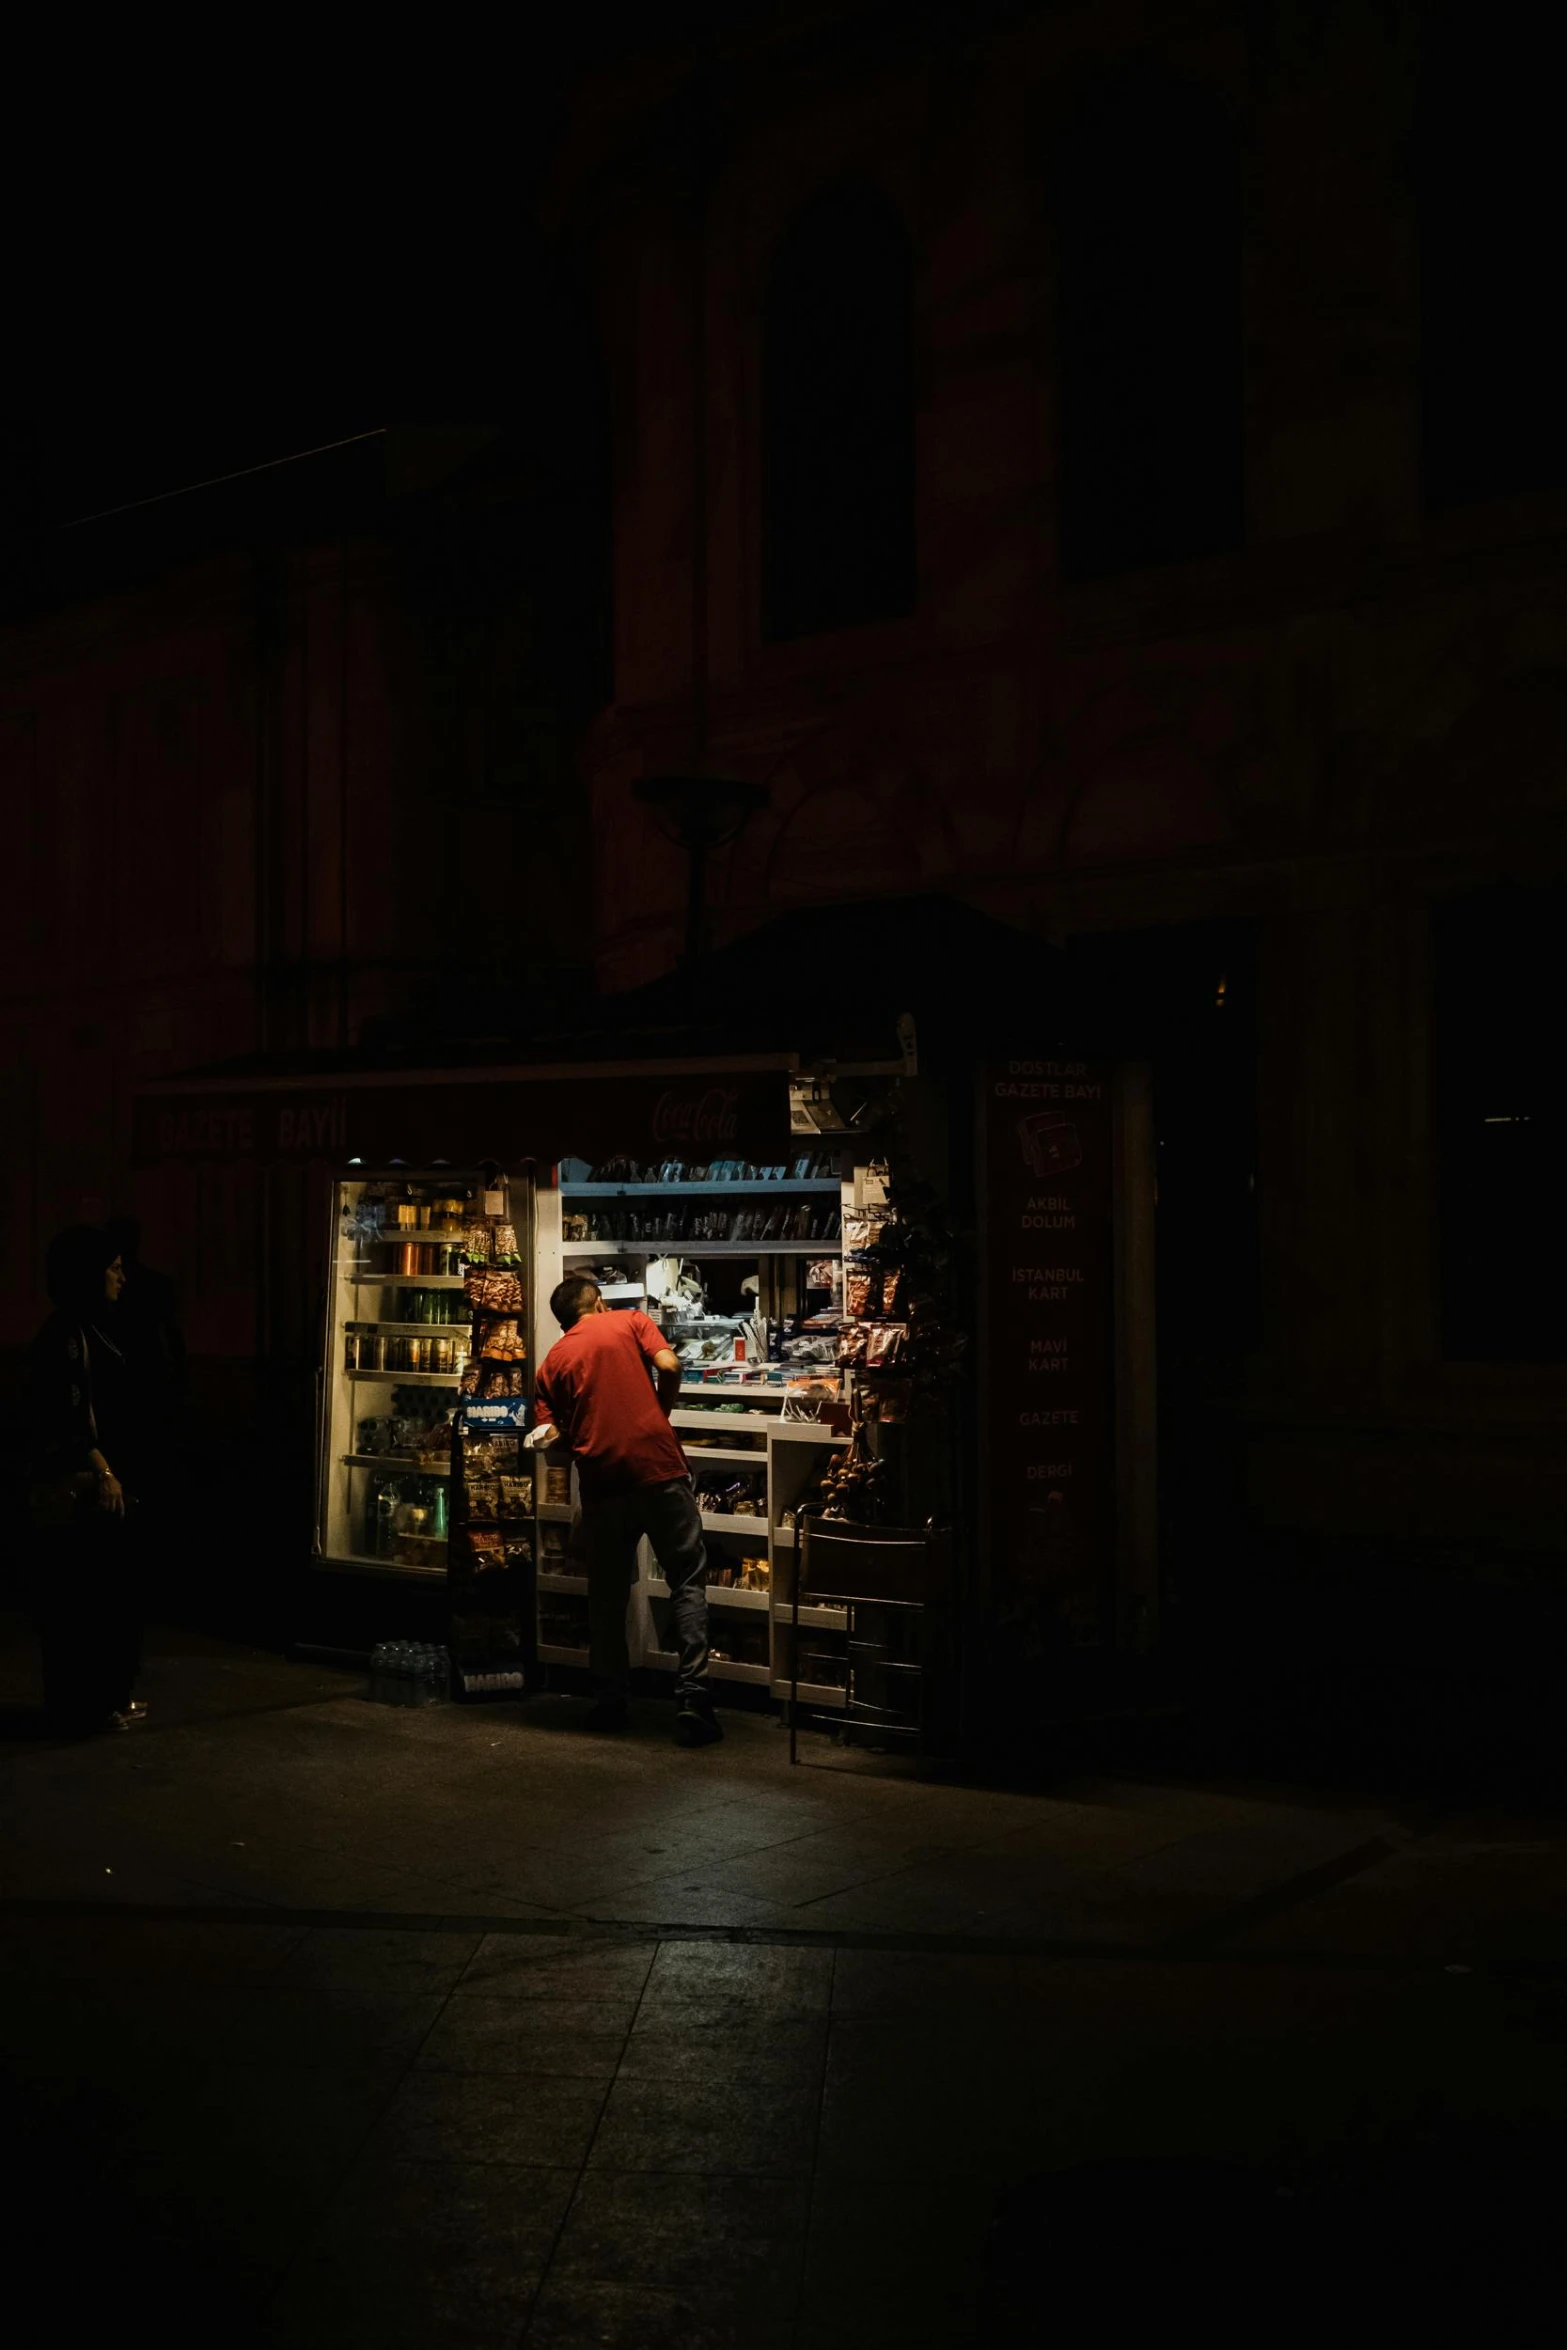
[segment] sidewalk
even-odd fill
[[[652,1707],[622,1742],[584,1736],[573,1704],[402,1712],[367,1705],[358,1679],[207,1643],[158,1641],[145,1686],[159,1727],[71,1748],[14,1735],[0,1756],[6,1846],[0,1898],[0,2032],[30,2191],[13,2211],[40,2273],[142,2311],[174,2341],[215,2333],[269,2343],[793,2346],[1032,2341],[1112,2289],[1118,2311],[1191,2270],[1210,2311],[1267,2259],[1322,2281],[1373,2243],[1429,2279],[1453,2247],[1481,2252],[1505,2223],[1513,2279],[1555,2227],[1529,2215],[1557,2175],[1566,2110],[1567,1844],[1553,1824],[1474,1815],[1413,1822],[1384,1804],[1090,1778],[1043,1796],[926,1783],[819,1741],[796,1772],[771,1721],[731,1714],[723,1748],[682,1754]],[[0,1647],[0,1700],[11,1732],[25,1728],[28,1659]]]

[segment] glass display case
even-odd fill
[[[493,1253],[497,1222],[515,1221],[525,1238],[512,1244],[518,1258],[529,1244],[531,1186],[524,1177],[486,1179],[478,1170],[368,1170],[335,1184],[322,1380],[316,1557],[324,1565],[437,1577],[447,1572],[451,1523],[452,1420],[461,1395],[479,1385],[466,1273],[482,1227],[486,1255]],[[521,1388],[530,1324],[526,1296],[509,1347]]]

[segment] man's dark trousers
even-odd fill
[[[676,1700],[709,1705],[706,1558],[699,1512],[689,1477],[602,1496],[583,1496],[582,1532],[588,1567],[591,1662],[597,1690],[605,1699],[624,1699],[630,1682],[626,1614],[635,1576],[638,1539],[646,1535],[671,1593],[670,1616],[677,1654]]]

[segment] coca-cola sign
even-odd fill
[[[695,1145],[734,1144],[739,1136],[739,1090],[733,1087],[713,1086],[700,1092],[667,1090],[660,1095],[654,1112],[653,1139],[658,1146],[689,1147]]]

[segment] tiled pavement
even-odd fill
[[[230,1707],[212,1704],[212,1657],[164,1655],[148,1682],[163,1728],[81,1748],[17,1741],[0,1771],[6,1877],[0,1891],[0,2042],[6,2062],[13,2274],[86,2321],[156,2325],[167,2341],[838,2349],[850,2346],[1033,2342],[1075,2327],[1239,2302],[1250,2328],[1274,2332],[1314,2289],[1363,2291],[1372,2252],[1409,2299],[1465,2262],[1491,2316],[1557,2228],[1550,2204],[1567,2113],[1567,1849],[1552,1823],[1472,1815],[1416,1822],[1374,1803],[1317,1804],[1262,1790],[1088,1781],[1036,1796],[928,1784],[816,1750],[817,1768],[789,1773],[770,1724],[741,1719],[718,1754],[679,1755],[654,1715],[623,1745],[577,1735],[570,1712],[386,1714],[337,1677],[223,1656]]]

